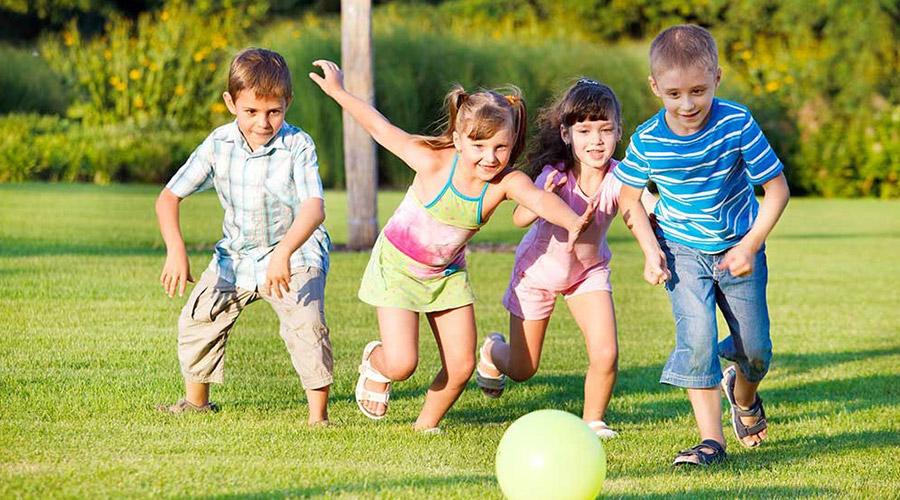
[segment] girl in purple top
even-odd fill
[[[497,398],[503,392],[506,375],[517,381],[527,380],[537,372],[546,331],[558,293],[562,294],[585,339],[589,360],[585,383],[583,418],[600,437],[609,438],[618,435],[602,421],[617,375],[617,339],[609,266],[611,253],[605,236],[616,214],[621,183],[611,174],[617,163],[611,157],[621,136],[620,104],[610,87],[592,80],[581,78],[539,116],[539,142],[530,159],[531,168],[541,169],[535,183],[548,191],[555,191],[576,213],[581,213],[593,202],[597,206],[593,221],[576,241],[573,252],[566,251],[567,234],[565,230],[542,219],[523,206],[517,207],[513,215],[515,224],[524,227],[535,222],[518,247],[511,279],[503,301],[510,314],[509,344],[499,332],[488,335],[481,348],[476,380],[487,396]],[[648,195],[647,203],[654,203],[653,195]]]

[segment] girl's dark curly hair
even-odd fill
[[[620,103],[611,88],[604,84],[587,78],[580,78],[560,95],[548,106],[541,109],[537,119],[537,136],[528,154],[528,174],[535,178],[545,165],[562,163],[566,171],[574,166],[574,158],[571,148],[561,138],[561,126],[570,127],[578,122],[600,120],[615,122],[618,137],[621,138],[622,130]]]

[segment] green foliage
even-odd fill
[[[0,113],[19,112],[32,112],[48,114],[60,114],[64,112],[69,101],[69,96],[60,76],[52,71],[44,60],[36,54],[29,51],[0,44],[0,61],[3,61],[3,70],[0,74],[0,104]]]
[[[141,14],[135,22],[120,16],[111,17],[102,36],[83,40],[74,20],[62,35],[48,37],[42,44],[43,55],[79,92],[81,99],[76,100],[69,109],[69,115],[91,125],[133,121],[141,125],[163,122],[186,129],[207,127],[210,122],[221,121],[227,112],[220,96],[226,82],[227,66],[236,50],[246,45],[248,28],[265,13],[265,7],[231,8],[212,10],[202,7],[192,7],[180,0],[173,0],[157,11]]]
[[[374,34],[376,106],[396,125],[412,133],[436,133],[435,123],[441,119],[443,98],[453,82],[458,82],[470,89],[515,84],[523,90],[532,118],[536,116],[537,109],[577,77],[583,74],[604,81],[614,88],[622,102],[626,129],[633,129],[643,117],[651,113],[656,105],[645,85],[633,85],[635,81],[644,82],[643,59],[638,52],[628,47],[608,47],[592,44],[573,45],[560,41],[529,43],[507,40],[499,44],[490,39],[463,39],[426,29],[413,29],[410,24],[378,22]],[[295,75],[295,99],[287,119],[307,130],[316,141],[323,180],[327,186],[344,186],[341,119],[340,108],[304,75],[314,68],[309,64],[315,59],[328,58],[339,61],[339,30],[332,24],[317,25],[313,19],[299,24],[286,24],[272,31],[265,42],[285,55]],[[379,168],[382,183],[397,187],[408,185],[413,172],[395,156],[379,150]]]
[[[85,181],[104,184],[113,180],[122,181],[157,182],[164,181],[178,168],[205,136],[206,132],[184,132],[166,129],[163,125],[141,127],[126,123],[111,125],[86,126],[74,121],[52,116],[13,114],[0,117],[0,183],[28,180],[71,181]]]

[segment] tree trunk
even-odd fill
[[[375,143],[364,129],[345,111],[343,117],[345,175],[348,201],[348,248],[353,249],[372,248],[378,233],[377,210],[377,164]],[[342,65],[346,90],[367,102],[374,105],[374,90],[372,62],[371,0],[341,0]]]

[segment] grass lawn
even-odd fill
[[[422,436],[410,430],[438,361],[433,340],[423,327],[421,364],[411,380],[395,385],[388,419],[372,423],[358,412],[352,396],[360,348],[378,335],[374,311],[355,298],[367,253],[335,253],[328,283],[326,309],[335,350],[336,376],[331,408],[333,428],[307,429],[301,389],[279,335],[275,314],[262,301],[247,310],[230,336],[225,383],[212,396],[223,408],[219,414],[170,417],[153,412],[152,404],[178,399],[182,390],[175,349],[176,319],[184,299],[168,300],[157,281],[165,254],[152,211],[157,186],[0,185],[0,498],[160,496],[199,497],[280,497],[501,498],[494,476],[494,451],[506,427],[518,416],[545,407],[580,413],[585,352],[580,333],[564,306],[551,322],[542,368],[531,382],[511,385],[501,400],[487,400],[472,383],[443,423],[444,435]],[[684,392],[656,383],[673,341],[673,324],[664,290],[643,284],[641,252],[619,221],[610,232],[620,345],[620,374],[607,419],[622,435],[607,443],[608,475],[603,494],[623,498],[828,496],[833,497],[897,497],[900,483],[900,202],[794,199],[768,243],[770,275],[769,298],[776,354],[762,391],[771,425],[767,443],[758,450],[743,450],[729,431],[729,463],[706,470],[673,470],[668,466],[675,452],[696,443],[693,420]],[[480,332],[506,328],[506,314],[500,302],[513,261],[511,253],[474,252],[470,259]],[[211,245],[220,235],[221,211],[214,195],[205,192],[184,202],[182,217],[195,277],[208,264]],[[510,223],[510,206],[497,213],[477,241],[514,244],[522,233]],[[329,193],[327,225],[336,242],[346,241],[344,193]],[[399,201],[400,193],[383,193],[380,216],[383,222]]]

